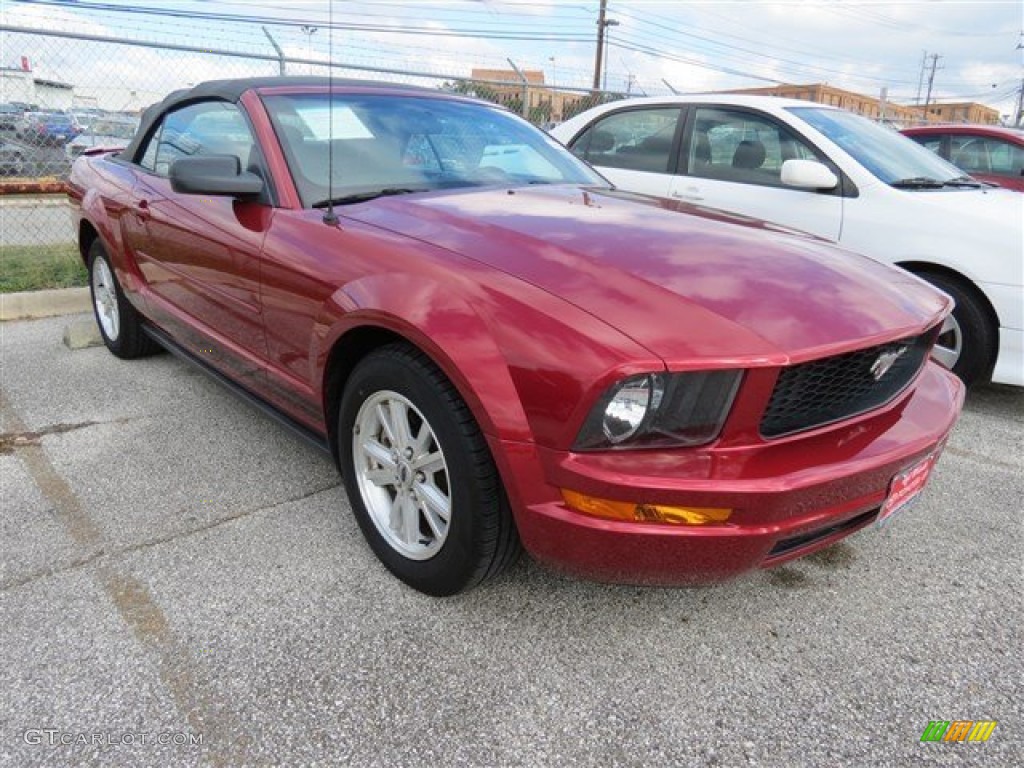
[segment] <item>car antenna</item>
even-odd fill
[[[325,224],[332,226],[337,225],[339,220],[334,210],[333,201],[333,153],[334,146],[333,123],[334,110],[333,95],[333,0],[329,0],[328,4],[329,10],[328,39],[329,37],[328,74],[329,83],[328,104],[329,130],[328,141],[328,203],[322,219]]]

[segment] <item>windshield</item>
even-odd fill
[[[788,110],[808,123],[844,150],[872,174],[887,184],[916,180],[932,181],[939,184],[964,176],[963,171],[948,163],[933,153],[895,131],[847,111],[809,107],[792,107]]]
[[[504,110],[480,104],[427,97],[384,94],[337,94],[332,98],[323,93],[268,96],[264,98],[305,207],[321,204],[330,196],[336,200],[354,202],[378,195],[475,186],[568,183],[607,186],[605,181],[546,134]],[[333,171],[329,183],[330,149],[333,153]]]

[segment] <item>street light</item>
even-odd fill
[[[614,19],[606,19],[603,21],[604,31],[603,71],[603,81],[602,90],[607,91],[607,84],[608,70],[607,57],[610,34],[609,28],[615,26],[619,26],[620,22]]]
[[[318,27],[307,25],[302,25],[300,28],[301,32],[307,36],[307,57],[310,61],[309,65],[311,74],[313,73],[312,54],[311,42],[313,34],[318,31]]]

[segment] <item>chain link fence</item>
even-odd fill
[[[628,94],[553,87],[544,83],[544,72],[518,69],[513,63],[508,70],[473,70],[473,76],[401,70],[285,57],[270,38],[267,53],[243,52],[105,37],[58,30],[43,31],[0,24],[0,50],[22,66],[0,68],[0,248],[38,248],[46,250],[74,241],[62,185],[76,156],[92,146],[116,147],[128,144],[144,109],[170,92],[208,80],[281,75],[320,75],[406,84],[455,92],[498,103],[542,127],[549,127],[599,103],[622,98]]]
[[[545,82],[545,72],[520,68],[510,59],[508,69],[476,68],[471,60],[461,64],[461,72],[433,72],[287,57],[265,27],[266,40],[246,51],[101,36],[70,28],[44,30],[0,24],[0,195],[0,268],[14,248],[18,254],[60,251],[73,254],[73,238],[63,184],[76,156],[92,146],[114,147],[127,145],[145,108],[172,91],[212,79],[311,74],[406,84],[464,94],[502,105],[545,129],[596,105],[632,95],[628,93],[553,86]],[[882,119],[891,124],[899,115],[892,111]]]

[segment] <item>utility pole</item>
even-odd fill
[[[1015,117],[1014,118],[1014,123],[1015,127],[1020,127],[1022,122],[1022,118],[1024,118],[1024,79],[1022,79],[1020,88],[1018,94]]]
[[[601,87],[601,75],[604,47],[604,42],[606,23],[607,0],[600,0],[599,15],[597,22],[597,40],[592,88],[596,91]]]
[[[933,86],[934,79],[936,73],[938,60],[943,57],[938,54],[931,54],[932,61],[931,70],[928,80],[927,89],[927,93],[924,106],[926,111],[930,102]]]
[[[1022,78],[1021,85],[1019,90],[1014,118],[1014,127],[1021,127],[1022,118],[1022,114],[1024,114],[1024,78]],[[1024,49],[1024,32],[1021,32],[1021,36],[1015,50],[1020,50]]]
[[[928,56],[926,49],[923,53],[922,61],[919,76],[919,80],[914,104],[921,105],[921,98]]]

